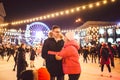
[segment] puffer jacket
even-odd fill
[[[78,44],[75,40],[72,40],[68,42],[64,44],[64,45],[63,49],[59,52],[57,52],[49,51],[49,54],[57,54],[57,55],[62,57],[63,58],[62,62],[63,68],[64,73],[67,74],[77,74],[81,73],[81,69],[79,60],[79,56],[78,52],[79,48],[80,48]]]

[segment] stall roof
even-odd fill
[[[77,29],[83,29],[87,28],[91,26],[98,27],[106,26],[117,25],[119,23],[117,22],[112,22],[100,21],[87,21],[87,22],[83,24],[83,25],[78,27]]]

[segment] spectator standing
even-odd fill
[[[27,64],[25,54],[26,53],[25,50],[26,45],[22,43],[20,47],[18,48],[18,52],[17,65],[17,80],[20,80],[20,75],[22,71],[26,70]]]
[[[79,55],[78,51],[80,47],[79,46],[77,42],[76,41],[75,39],[74,41],[74,34],[76,33],[72,32],[67,32],[65,35],[65,43],[63,48],[60,52],[50,51],[47,53],[55,55],[54,54],[56,55],[56,59],[59,60],[63,59],[62,63],[63,67],[64,74],[68,74],[69,78],[69,80],[78,80],[81,72],[81,69],[79,61]]]
[[[52,55],[48,54],[48,51],[57,51],[57,52],[61,50],[64,44],[64,42],[61,38],[60,40],[60,35],[61,31],[60,27],[56,25],[55,24],[52,28],[52,37],[48,37],[44,42],[42,49],[42,56],[45,60],[46,64],[46,68],[47,68],[50,74],[51,78],[50,80],[55,80],[56,77],[57,79],[58,80],[64,80],[64,75],[62,67],[62,60],[59,60],[59,61],[55,59],[55,55]]]

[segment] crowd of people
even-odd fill
[[[115,65],[114,58],[119,58],[120,60],[120,43],[119,41],[117,45],[113,44],[113,46],[109,41],[108,43],[104,43],[94,44],[90,46],[86,45],[82,48],[81,46],[80,54],[83,55],[83,62],[89,63],[87,62],[90,61],[92,62],[90,63],[97,63],[97,61],[101,68],[101,76],[103,76],[104,65],[106,65],[108,69],[109,73],[109,76],[112,77],[111,71],[111,67],[115,68]]]
[[[83,62],[86,63],[84,62],[88,63],[89,62],[99,64],[99,65],[101,68],[101,76],[103,76],[104,66],[105,65],[107,66],[110,78],[111,76],[112,78],[111,69],[111,65],[114,69],[115,67],[114,57],[120,58],[120,42],[118,42],[118,45],[113,45],[110,43],[104,43],[92,44],[91,46],[87,45],[86,45],[83,47],[80,46],[74,38],[75,34],[74,32],[66,32],[64,36],[61,32],[60,26],[54,25],[51,30],[48,34],[48,38],[45,40],[42,46],[41,50],[39,50],[35,47],[30,46],[28,49],[27,46],[24,42],[20,45],[15,45],[8,43],[7,45],[5,44],[1,44],[0,47],[0,55],[3,60],[5,56],[8,56],[7,63],[12,55],[15,62],[13,69],[13,71],[15,71],[17,72],[16,77],[17,75],[17,80],[65,80],[65,76],[67,73],[69,80],[79,80],[81,73],[81,67],[80,62],[79,60],[81,55],[83,58]],[[44,60],[44,66],[36,70],[30,69],[32,70],[27,70],[26,67],[28,67],[28,63],[26,59],[26,53],[30,53],[30,68],[34,68],[35,67],[34,63],[35,57],[39,55],[37,54],[42,54],[38,56],[40,57],[42,57]],[[14,69],[18,68],[17,69],[17,70]]]

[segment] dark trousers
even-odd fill
[[[85,62],[85,60],[87,64],[87,57],[84,57],[83,62]]]
[[[69,74],[68,77],[69,75],[69,80],[78,80],[80,76],[80,74]]]
[[[97,53],[92,53],[92,64],[94,60],[95,64],[96,62],[97,56],[95,54]]]
[[[111,66],[114,67],[115,67],[114,60],[114,58],[110,58],[111,60]]]
[[[14,72],[17,65],[17,62],[15,62],[13,69]]]
[[[106,65],[108,69],[109,72],[111,72],[111,69],[109,64],[107,65]],[[104,68],[104,64],[102,64],[101,66],[101,70],[103,73]]]
[[[9,54],[8,56],[7,63],[12,55],[14,59],[14,54]]]
[[[17,65],[17,80],[20,80],[21,72],[27,69],[26,68],[25,66]]]
[[[51,79],[49,80],[55,80],[56,77],[57,79],[58,80],[64,80],[64,76],[51,76]]]

